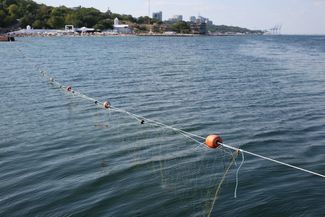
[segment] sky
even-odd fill
[[[211,19],[215,25],[230,25],[244,27],[251,29],[266,30],[278,25],[282,25],[282,34],[325,34],[325,0],[176,0],[150,0],[150,12],[163,11],[163,20],[166,20],[174,15],[183,15],[184,20],[189,20],[190,16],[201,16]],[[73,0],[36,0],[36,2],[54,6],[64,5],[68,7],[74,7],[79,6],[96,8],[102,11],[106,11],[109,8],[112,12],[126,14],[130,14],[136,17],[148,15],[148,0]]]

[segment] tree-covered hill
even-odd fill
[[[48,6],[44,4],[39,4],[31,0],[0,0],[0,32],[6,32],[21,28],[26,28],[27,25],[31,25],[35,29],[63,29],[65,25],[73,25],[76,27],[88,27],[100,30],[113,28],[114,19],[117,17],[122,23],[129,24],[131,28],[133,28],[135,32],[147,32],[151,31],[161,33],[165,31],[174,31],[180,33],[191,33],[191,23],[183,21],[175,22],[177,23],[163,22],[152,19],[147,16],[136,18],[131,15],[128,15],[113,13],[108,9],[106,12],[102,12],[94,8],[87,8],[81,7],[69,8],[64,6],[56,7]],[[213,25],[208,28],[209,32],[228,33],[263,33],[260,31],[253,31],[244,28],[227,26],[217,26]]]
[[[238,27],[234,26],[218,25],[214,25],[210,27],[209,26],[209,31],[213,32],[224,33],[229,33],[227,32],[234,33],[245,33],[258,34],[262,34],[263,32],[259,30],[252,30],[245,28]]]
[[[130,15],[125,15],[115,14],[108,10],[104,13],[94,8],[86,8],[82,7],[70,8],[63,6],[57,7],[53,7],[42,4],[39,4],[31,0],[0,0],[0,28],[6,28],[17,25],[23,28],[30,24],[33,28],[40,29],[44,28],[49,29],[61,29],[67,24],[77,26],[75,27],[80,27],[84,26],[91,27],[98,29],[103,29],[112,28],[114,18],[118,17],[122,20],[133,22],[137,20]]]

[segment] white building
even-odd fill
[[[75,30],[74,26],[72,25],[65,25],[65,31],[68,32],[74,32]]]
[[[116,17],[114,20],[114,26],[117,25],[119,25],[119,19]]]
[[[119,24],[119,20],[120,19],[116,18],[114,20],[114,29],[113,31],[117,33],[124,34],[128,34],[132,33],[132,31],[129,27],[128,25],[124,24]]]
[[[155,12],[152,14],[152,18],[157,20],[162,21],[162,11],[158,11],[160,12]]]

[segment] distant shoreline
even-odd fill
[[[109,36],[116,37],[134,36],[143,37],[208,37],[215,36],[213,37],[222,36],[259,36],[264,34],[249,34],[227,33],[205,34],[192,34],[172,33],[174,34],[166,33],[140,33],[126,34],[107,32],[103,32],[81,33],[70,32],[60,31],[55,31],[51,30],[49,31],[44,30],[40,31],[27,31],[23,32],[19,31],[8,33],[8,35],[16,37],[89,37],[94,36],[105,37]]]

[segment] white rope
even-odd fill
[[[233,150],[240,151],[247,154],[260,158],[273,162],[279,164],[298,170],[315,175],[320,177],[325,178],[325,175],[311,171],[311,170],[304,169],[300,167],[299,167],[286,163],[280,161],[267,157],[251,152],[241,149],[236,148],[225,144],[223,143],[218,143],[221,145],[225,147]]]
[[[241,163],[236,172],[236,184],[234,192],[234,198],[237,198],[237,192],[239,180],[238,175],[239,175],[239,171],[241,168],[243,164],[245,159],[244,156],[244,152],[243,152],[239,150],[241,154],[242,158],[242,159]]]

